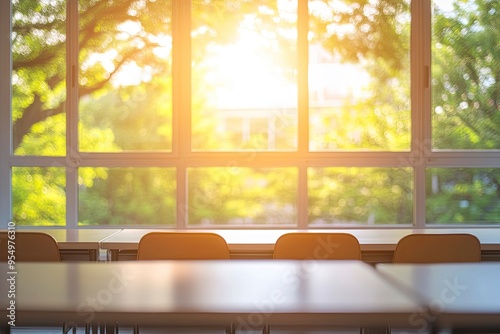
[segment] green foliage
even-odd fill
[[[326,49],[343,61],[357,63],[364,59],[376,60],[381,59],[397,70],[404,68],[407,57],[408,41],[404,38],[407,33],[406,25],[409,24],[409,0],[391,0],[377,1],[361,0],[346,0],[336,4],[332,1],[326,0],[310,1],[309,6],[311,10],[311,30],[313,38],[322,42]]]
[[[295,204],[297,191],[297,171],[293,168],[259,169],[234,166],[227,166],[219,168],[189,168],[188,173],[188,224],[193,225],[230,225],[234,226],[249,225],[292,225],[296,222],[297,216]]]
[[[309,195],[309,220],[310,224],[326,226],[333,224],[350,224],[355,223],[378,224],[412,224],[412,174],[410,169],[382,168],[346,168],[332,167],[330,168],[319,168],[309,169],[308,177]]]
[[[426,218],[428,223],[451,224],[473,224],[477,222],[481,222],[487,224],[498,223],[500,216],[500,201],[498,201],[500,194],[500,177],[498,169],[488,168],[434,168],[427,171],[427,178],[428,182],[426,198],[428,198],[426,210],[427,213]]]
[[[13,219],[16,225],[43,226],[61,226],[65,225],[66,206],[65,205],[65,168],[51,167],[46,168],[38,167],[14,167],[12,172],[13,174],[12,189],[13,213],[14,211]]]
[[[138,226],[159,225],[166,225],[175,226],[175,188],[175,171],[170,168],[87,168],[79,168],[80,177],[79,188],[79,225],[85,226],[96,225],[134,225]],[[90,183],[84,181],[90,179],[94,181]]]
[[[137,87],[133,86],[122,87],[118,91],[112,90],[104,95],[92,96],[88,99],[82,99],[80,103],[80,123],[83,128],[80,132],[80,150],[88,152],[113,152],[141,150],[154,151],[159,150],[168,151],[172,150],[172,112],[171,81],[169,77],[165,80],[161,79],[141,85]],[[97,146],[95,139],[99,139]]]
[[[436,16],[433,33],[434,42],[433,59],[433,80],[432,87],[434,112],[433,117],[433,147],[443,149],[500,149],[500,105],[500,61],[500,30],[497,23],[500,19],[500,5],[498,1],[481,0],[456,1],[453,12],[440,13],[439,8],[435,8]]]
[[[454,2],[453,11],[443,12],[438,6],[435,10],[432,87],[433,109],[432,119],[433,125],[433,147],[439,149],[450,149],[481,150],[500,149],[500,61],[500,30],[497,23],[500,19],[500,2],[493,0],[469,0]],[[468,224],[477,222],[496,223],[500,222],[500,169],[456,169],[434,168],[427,172],[427,222],[440,224],[459,223]]]

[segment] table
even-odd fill
[[[43,232],[52,236],[57,242],[62,255],[66,252],[79,251],[87,253],[90,261],[97,261],[102,241],[120,231],[120,229],[72,229],[56,228],[58,229],[50,228],[45,229],[21,228],[17,228],[17,231]]]
[[[379,229],[335,229],[307,230],[311,232],[340,232],[353,234],[359,241],[365,262],[390,262],[394,250],[398,241],[403,237],[412,233],[470,233],[475,235],[479,238],[483,252],[493,251],[500,252],[500,228],[476,228],[472,229],[432,228],[420,229],[383,228]],[[231,254],[248,254],[252,257],[272,257],[274,243],[283,233],[298,232],[298,230],[226,230],[196,230],[216,233],[222,236],[227,242]],[[161,231],[161,229],[123,229],[123,230],[102,241],[100,246],[108,251],[111,260],[117,260],[120,251],[136,251],[141,237],[148,232]],[[366,258],[369,253],[377,255],[383,253],[383,261],[376,257],[372,260]],[[173,230],[183,232],[192,230]]]
[[[499,333],[500,329],[500,262],[482,262],[480,263],[433,264],[418,265],[406,264],[380,264],[376,266],[377,270],[398,285],[417,294],[421,304],[426,305],[432,317],[440,327],[457,328],[494,328],[493,332]]]
[[[421,308],[413,295],[393,286],[371,266],[360,261],[225,260],[207,260],[203,261],[130,261],[101,263],[97,262],[17,263],[15,310],[16,326],[49,326],[60,325],[64,321],[80,325],[91,323],[116,323],[120,326],[224,326],[232,324],[238,330],[258,329],[267,326],[335,326],[352,327],[397,325],[408,326],[409,317]],[[0,318],[5,319],[9,300],[2,297],[0,304]],[[0,292],[4,297],[9,283],[3,278],[0,284]],[[0,265],[0,270],[5,273],[9,270],[5,263]]]
[[[232,254],[242,252],[253,254],[258,253],[267,254],[267,257],[271,257],[275,241],[281,235],[286,232],[298,231],[296,230],[197,230],[181,230],[177,229],[167,231],[180,232],[208,232],[217,233],[225,239]],[[152,232],[163,231],[160,229],[124,229],[108,238],[101,243],[101,248],[108,250],[110,260],[115,261],[118,259],[118,255],[120,251],[137,251],[138,245],[141,238],[146,234]]]

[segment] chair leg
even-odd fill
[[[119,328],[118,323],[106,323],[106,329],[105,333],[108,334],[119,334]]]
[[[63,322],[63,326],[62,330],[63,334],[68,334],[71,330],[73,334],[76,334],[77,329],[77,325],[75,324],[65,322],[64,324]]]
[[[136,323],[133,328],[133,334],[139,334],[139,327]]]
[[[270,334],[270,327],[267,323],[266,326],[265,324],[262,330],[262,334]]]

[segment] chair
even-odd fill
[[[137,255],[137,260],[198,260],[221,259],[229,259],[229,251],[228,246],[224,238],[217,234],[205,232],[151,232],[144,235],[141,239],[139,243]]]
[[[441,263],[464,262],[481,262],[481,246],[478,238],[470,234],[411,234],[400,239],[394,252],[392,262],[397,263]]]
[[[352,235],[347,233],[332,233],[310,232],[293,232],[281,235],[276,241],[274,248],[273,259],[288,260],[361,260],[361,254],[360,245],[358,239]],[[266,324],[262,332],[267,334],[271,332],[270,326]],[[310,330],[314,331],[324,329],[321,327],[317,329],[313,328],[308,328],[305,330],[309,333]],[[288,326],[277,326],[288,330]]]
[[[10,240],[14,242],[12,244],[16,262],[60,262],[61,258],[59,248],[56,240],[51,235],[41,232],[37,232],[17,231],[13,234],[9,235],[7,231],[0,231],[0,262],[6,262],[11,254],[9,252],[8,246]],[[15,236],[15,239],[11,239],[8,236]]]
[[[410,234],[400,239],[396,246],[393,256],[392,263],[424,264],[427,263],[445,263],[468,262],[481,262],[481,247],[480,242],[477,237],[471,234],[456,234]],[[387,332],[390,333],[392,329],[388,328]]]
[[[139,242],[137,256],[137,260],[220,260],[229,259],[229,251],[228,246],[224,238],[217,234],[206,232],[151,232],[144,235]],[[235,329],[232,324],[225,329],[225,333],[234,334]],[[135,325],[133,333],[139,333],[139,328]]]
[[[359,243],[356,237],[347,233],[327,233],[305,232],[297,232],[284,234],[278,238],[275,244],[273,258],[276,259],[288,259],[303,260],[307,259],[314,260],[361,260],[361,252]]]

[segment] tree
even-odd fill
[[[433,105],[434,109],[433,120],[433,147],[441,149],[500,149],[500,112],[500,64],[498,60],[500,53],[500,30],[496,24],[500,18],[500,2],[492,0],[456,1],[453,11],[444,12],[438,7],[434,8],[436,15],[433,33]],[[444,127],[448,131],[441,131]]]
[[[433,79],[432,86],[433,108],[433,147],[439,149],[463,149],[488,150],[500,148],[500,61],[500,30],[497,23],[500,19],[500,2],[493,0],[455,1],[452,11],[445,11],[438,7],[434,7],[435,19],[433,34]],[[428,185],[427,190],[427,220],[431,222],[444,223],[465,223],[478,222],[491,223],[500,221],[500,170],[496,168],[477,168],[461,169],[435,168],[427,172]]]
[[[123,0],[111,1],[79,0],[79,82],[80,151],[115,152],[130,150],[170,150],[172,146],[172,68],[171,45],[173,19],[170,0]],[[341,108],[328,107],[323,111],[329,116],[321,120],[329,130],[317,136],[329,148],[383,150],[406,150],[409,146],[409,1],[391,0],[347,0],[343,1],[309,0],[311,44],[321,44],[335,61],[362,65],[370,78],[369,94],[362,98],[346,101]],[[499,4],[492,0],[456,1],[456,13],[452,15],[435,10],[433,79],[434,129],[449,129],[449,131],[434,131],[434,148],[496,149],[500,147],[498,102],[499,98],[498,27]],[[65,1],[18,0],[13,2],[13,142],[15,155],[65,156],[66,68],[66,45],[67,41]],[[204,62],[212,44],[232,44],[237,36],[235,26],[245,18],[252,17],[254,32],[263,36],[277,32],[271,46],[289,71],[285,76],[292,78],[297,58],[284,56],[296,47],[285,30],[294,29],[295,21],[280,23],[283,1],[249,0],[194,0],[192,6],[193,70],[193,143],[201,143],[208,149],[217,148],[221,140],[230,140],[229,133],[218,137],[205,135],[213,132],[217,124],[204,118],[208,99],[213,92],[202,80],[206,66]],[[411,171],[404,169],[396,171],[385,169],[344,170],[332,168],[310,170],[310,221],[320,220],[393,222],[406,222],[410,220]],[[175,187],[171,170],[135,169],[109,169],[97,167],[79,169],[82,224],[130,223],[135,224],[166,221],[154,216],[174,216]],[[295,169],[274,171],[240,168],[237,177],[230,168],[229,178],[219,178],[229,170],[222,168],[205,168],[190,172],[188,208],[191,222],[200,225],[204,217],[216,223],[227,222],[227,217],[250,217],[257,223],[295,202],[296,189],[287,181],[296,177]],[[450,170],[432,170],[427,180],[438,174],[439,194],[429,193],[430,198],[437,199],[428,205],[430,220],[498,219],[499,171],[482,169],[474,172],[470,183],[464,183]],[[64,224],[64,197],[64,165],[50,169],[32,168],[13,168],[15,220],[33,224]],[[458,186],[464,194],[482,194],[482,200],[466,214],[458,207],[445,217],[439,211],[455,202]],[[242,148],[248,152],[263,147],[267,134],[254,135]],[[48,217],[26,214],[32,207],[51,208],[52,216]],[[249,179],[263,187],[254,187],[242,198],[241,183]],[[132,84],[123,78],[135,70],[140,78]],[[134,198],[161,205],[140,206]],[[260,197],[273,203],[269,206],[257,203]],[[45,188],[50,190],[51,196],[37,196]],[[339,176],[350,179],[350,183],[335,182]],[[363,182],[351,183],[364,174]],[[34,189],[30,180],[38,180]],[[334,131],[331,124],[341,124]],[[354,205],[341,205],[343,200]],[[464,95],[453,92],[470,92]],[[452,192],[444,191],[455,186]]]

